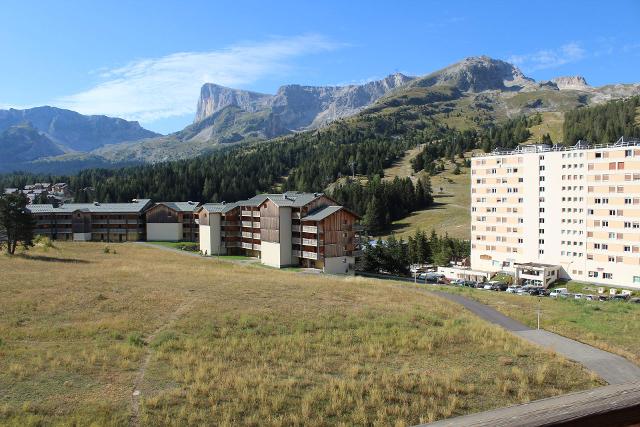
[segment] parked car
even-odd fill
[[[464,286],[466,287],[475,288],[477,284],[477,282],[473,281],[465,281]]]
[[[493,288],[493,284],[490,282],[488,282],[483,285],[482,289],[487,290],[492,290]]]
[[[506,291],[508,293],[517,293],[517,291],[522,287],[515,285],[513,286],[509,286]]]
[[[579,293],[575,293],[577,294],[574,294],[574,299],[581,299],[583,298],[583,294]]]
[[[613,296],[612,296],[611,300],[616,301],[625,301],[629,300],[630,296],[631,295],[625,294],[618,294]]]
[[[629,301],[632,303],[636,303],[640,304],[640,298],[633,298]]]
[[[483,289],[485,285],[485,283],[483,282],[477,282],[474,287],[478,289]]]
[[[536,296],[546,296],[548,295],[548,291],[541,287],[534,287],[528,290],[529,295]]]
[[[590,301],[595,301],[597,300],[597,296],[595,295],[589,294],[584,296],[584,299]]]
[[[451,285],[461,286],[464,286],[465,280],[463,279],[455,279],[450,282]]]
[[[557,289],[553,289],[550,293],[549,296],[553,298],[562,297],[567,297],[569,293],[567,288],[555,288]]]
[[[609,297],[605,295],[599,295],[598,297],[598,301],[608,301],[609,299]]]

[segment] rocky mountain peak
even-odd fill
[[[464,92],[481,92],[487,90],[518,90],[535,85],[535,81],[525,75],[513,64],[486,56],[467,57],[461,61],[451,65],[417,80],[415,84],[421,86],[451,85]]]
[[[584,90],[590,88],[586,80],[583,76],[563,76],[552,79],[552,81],[557,85],[560,90]]]

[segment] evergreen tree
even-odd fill
[[[21,244],[26,250],[29,246],[33,246],[33,230],[35,226],[35,221],[26,209],[28,202],[28,198],[22,193],[16,194],[8,194],[0,195],[0,232],[5,232],[7,240],[5,246],[9,254],[14,254],[18,244]]]

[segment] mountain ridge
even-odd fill
[[[104,145],[89,153],[92,160],[115,164],[122,162],[144,162],[153,163],[194,157],[224,146],[241,142],[266,141],[283,135],[321,128],[335,121],[379,111],[393,112],[401,120],[412,120],[416,117],[432,120],[457,129],[480,128],[515,117],[540,112],[564,113],[573,109],[640,94],[640,84],[615,84],[596,87],[588,86],[583,76],[561,77],[548,81],[537,81],[527,76],[513,64],[486,56],[470,57],[423,76],[412,77],[397,73],[378,80],[360,85],[332,86],[323,87],[292,84],[281,86],[274,95],[229,88],[212,83],[203,84],[194,122],[180,131],[168,135]],[[79,162],[88,156],[68,154],[59,159],[55,157],[46,160],[52,165],[59,160]]]

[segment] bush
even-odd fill
[[[140,347],[144,345],[145,344],[141,334],[138,332],[134,332],[130,334],[129,334],[127,338],[129,344],[134,345],[132,346]]]
[[[103,250],[103,253],[107,254],[110,253],[110,248],[107,246],[105,246]]]

